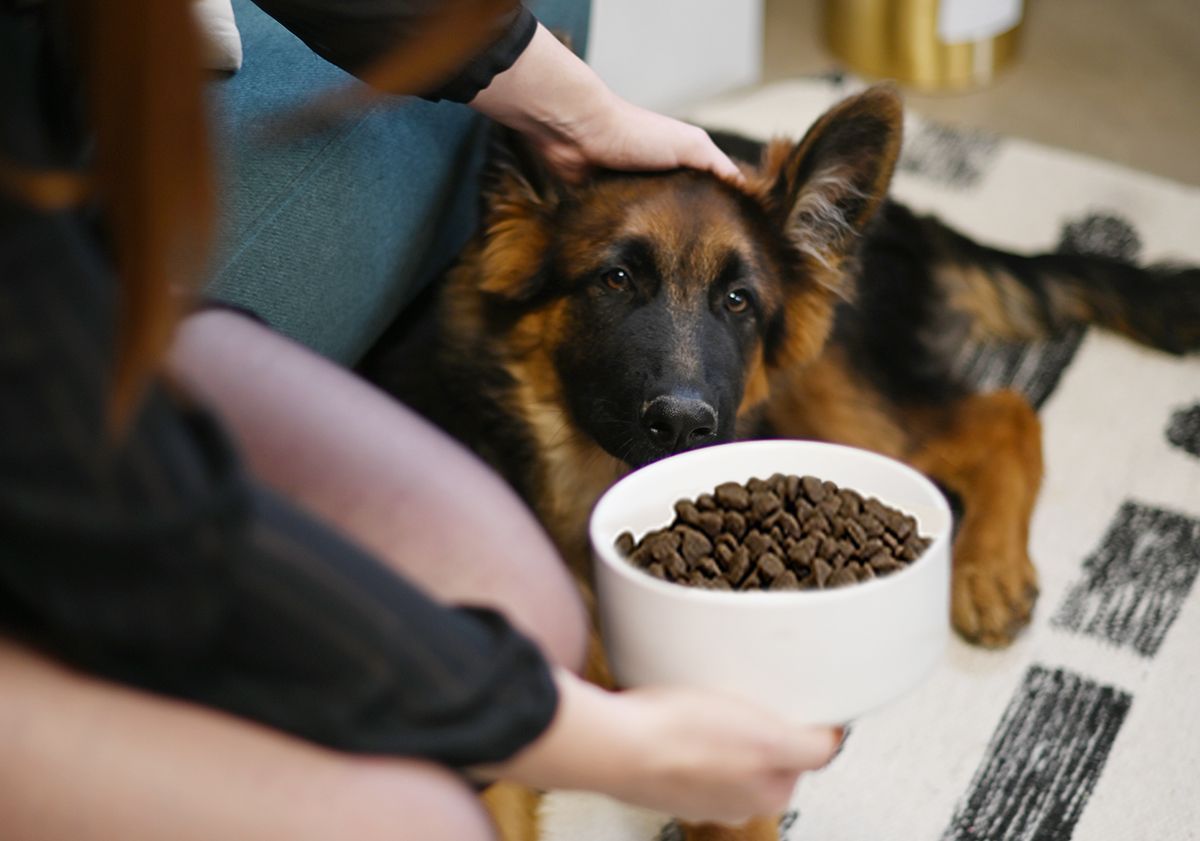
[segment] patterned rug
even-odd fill
[[[1092,328],[1043,345],[965,347],[960,363],[972,379],[988,387],[1008,385],[1028,393],[1043,419],[1046,477],[1032,526],[1032,555],[1041,575],[1041,595],[1032,626],[1007,651],[983,651],[955,640],[933,677],[892,706],[854,722],[841,752],[826,769],[804,776],[780,831],[785,841],[1184,841],[1200,839],[1200,487],[1200,355],[1179,359],[1143,348],[1111,333]],[[1031,143],[942,127],[913,117],[906,125],[906,145],[892,193],[918,211],[933,212],[976,239],[1017,251],[1087,250],[1143,261],[1200,262],[1200,190]],[[696,108],[686,116],[697,123],[762,138],[780,134],[798,138],[826,107],[859,87],[852,79],[784,82]],[[679,830],[663,817],[592,795],[556,792],[543,803],[546,841],[671,841]]]

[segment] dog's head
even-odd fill
[[[822,117],[799,143],[776,141],[767,146],[758,166],[746,166],[747,186],[736,188],[706,173],[685,171],[648,175],[607,173],[575,187],[556,182],[528,156],[511,148],[494,163],[485,190],[485,233],[480,256],[480,288],[513,342],[541,358],[542,378],[550,381],[575,423],[610,454],[634,467],[679,451],[733,439],[737,418],[767,397],[771,370],[804,363],[818,355],[828,336],[837,299],[846,294],[843,266],[887,190],[900,142],[902,106],[890,88],[873,88],[838,105]]]

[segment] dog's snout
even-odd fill
[[[654,444],[671,452],[679,452],[713,440],[717,433],[717,414],[715,409],[702,399],[672,395],[660,395],[644,405],[641,419],[643,427]]]

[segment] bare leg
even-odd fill
[[[459,445],[407,409],[353,375],[244,317],[223,310],[193,315],[183,326],[170,360],[173,375],[216,408],[237,437],[253,469],[266,482],[374,552],[438,598],[447,602],[486,604],[498,608],[542,646],[552,660],[577,670],[582,666],[587,636],[584,611],[576,588],[544,531],[507,485]]]
[[[475,795],[447,770],[416,760],[354,758],[341,755],[214,711],[161,698],[82,676],[0,638],[0,822],[6,841],[131,841],[241,839],[248,841],[326,841],[351,837],[357,841],[489,841],[495,836]]]

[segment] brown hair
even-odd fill
[[[189,0],[72,0],[71,7],[97,154],[90,174],[24,169],[0,161],[0,187],[44,209],[60,209],[92,198],[102,207],[114,248],[120,283],[116,364],[111,394],[111,419],[118,429],[131,415],[152,375],[159,369],[187,293],[201,276],[212,233],[213,195],[200,44]],[[402,93],[424,90],[441,80],[495,35],[495,20],[516,6],[516,0],[448,0],[407,42],[362,75],[364,79],[385,92]]]

